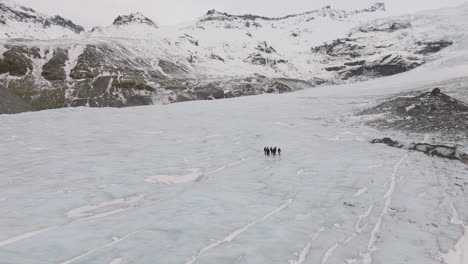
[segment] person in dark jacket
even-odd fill
[[[270,150],[267,146],[266,151],[266,155],[269,156],[270,156]]]

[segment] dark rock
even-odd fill
[[[339,71],[347,68],[344,66],[335,66],[333,67],[326,67],[325,70],[328,71]]]
[[[133,13],[129,15],[123,15],[119,16],[114,20],[113,25],[122,26],[122,25],[137,24],[144,24],[157,28],[157,26],[155,22],[150,19],[146,17],[140,13]]]
[[[199,46],[199,41],[197,40],[193,37],[190,35],[186,34],[183,36],[179,38],[184,39],[185,39],[191,43],[192,44],[196,46]]]
[[[344,65],[349,66],[360,66],[365,64],[367,62],[364,60],[360,60],[358,61],[348,62],[344,63]]]
[[[411,27],[411,24],[406,22],[387,22],[376,26],[375,25],[371,25],[366,27],[362,27],[358,30],[361,32],[367,33],[372,32],[393,32],[398,30],[405,29]]]
[[[378,143],[385,144],[389,146],[401,149],[406,149],[421,152],[427,155],[432,156],[436,156],[442,158],[453,160],[458,160],[467,163],[468,161],[468,155],[463,152],[456,147],[449,146],[443,145],[436,145],[424,143],[412,143],[408,145],[404,145],[400,143],[389,138],[385,138],[381,139],[376,139],[370,142],[374,144]]]
[[[35,109],[18,96],[13,93],[4,87],[0,85],[0,114],[14,114],[18,113],[31,111],[35,111]]]
[[[355,77],[365,76],[374,78],[378,77],[389,76],[405,72],[415,68],[422,64],[419,62],[410,60],[399,55],[388,54],[377,60],[372,63],[364,63],[363,65],[356,68],[353,68],[340,72],[340,77],[345,80]],[[363,61],[359,61],[360,64]]]
[[[468,155],[459,150],[455,147],[443,145],[434,145],[423,143],[420,143],[416,144],[411,144],[408,149],[412,150],[422,152],[430,156],[436,156],[442,158],[454,160],[459,160],[463,162],[468,162]]]
[[[389,146],[398,148],[402,148],[405,146],[396,141],[395,141],[390,138],[385,138],[381,139],[375,139],[370,142],[373,144],[385,144]]]
[[[7,73],[11,75],[20,77],[26,75],[27,72],[32,69],[33,64],[30,57],[35,58],[41,58],[38,50],[34,48],[29,48],[21,46],[14,46],[12,47],[6,47],[10,49],[3,53],[3,59],[0,59],[0,74]]]
[[[175,64],[171,62],[163,60],[159,60],[159,65],[162,69],[164,73],[173,75],[174,76],[185,76],[190,72],[186,68],[180,65]]]
[[[258,44],[256,49],[261,52],[263,52],[269,54],[276,53],[276,51],[273,47],[268,45],[267,42],[262,42]]]
[[[260,54],[256,53],[257,54],[252,54],[244,61],[256,65],[267,65],[268,60]]]
[[[56,49],[54,52],[53,56],[43,67],[41,75],[46,79],[51,81],[58,80],[66,80],[66,73],[64,69],[65,66],[68,59],[68,51],[66,50],[60,49]]]
[[[418,51],[416,51],[416,54],[425,54],[423,55],[432,54],[441,51],[441,50],[450,46],[454,43],[450,41],[440,40],[441,41],[437,41],[417,42],[417,45],[420,46]]]
[[[148,105],[152,105],[153,103],[153,101],[151,97],[147,96],[132,96],[127,99],[125,106],[126,107],[137,106]]]
[[[437,96],[437,95],[441,94],[441,92],[440,88],[436,88],[434,89],[433,89],[431,93],[433,96]]]
[[[221,57],[217,55],[213,54],[211,54],[210,58],[216,60],[218,60],[224,62],[226,61]]]
[[[85,31],[85,29],[81,26],[74,23],[70,20],[69,20],[57,15],[57,16],[52,17],[50,20],[50,24],[60,26],[66,28],[67,28],[78,34],[79,34]]]
[[[366,46],[357,45],[355,39],[345,38],[343,39],[338,39],[330,43],[326,43],[320,46],[313,48],[312,51],[316,53],[322,53],[322,54],[334,57],[348,57],[355,58],[361,56],[361,52]]]
[[[76,66],[72,69],[70,73],[70,77],[74,79],[86,79],[93,78],[97,77],[99,73],[98,70],[101,65],[100,59],[102,55],[102,51],[97,47],[93,45],[87,45],[83,53],[79,55],[78,60]]]
[[[416,96],[398,96],[393,99],[389,99],[382,103],[374,107],[359,112],[358,115],[371,115],[377,117],[367,122],[367,124],[380,129],[391,129],[400,130],[411,133],[432,134],[436,134],[448,139],[468,138],[468,105],[434,89],[434,94],[431,92],[424,93]]]

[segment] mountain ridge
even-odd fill
[[[40,39],[31,38],[22,40],[5,38],[0,40],[0,45],[3,49],[3,57],[0,61],[0,82],[38,110],[70,106],[117,107],[145,104],[171,103],[192,100],[218,99],[266,93],[283,93],[320,85],[330,85],[369,80],[401,73],[420,67],[434,54],[450,47],[461,32],[452,32],[454,37],[415,22],[413,17],[385,18],[384,5],[378,5],[361,12],[348,12],[344,15],[329,16],[324,14],[333,14],[337,11],[327,7],[313,13],[306,13],[279,20],[267,20],[256,17],[231,17],[226,20],[197,21],[180,27],[157,27],[152,20],[139,13],[121,16],[108,27],[96,28],[89,32],[63,37]],[[216,11],[210,11],[215,16],[227,16]]]

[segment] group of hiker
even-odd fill
[[[266,147],[264,148],[264,152],[266,156],[270,156],[271,155],[276,156],[276,154],[281,155],[282,150],[280,149],[282,148],[279,148],[275,146],[276,147]]]

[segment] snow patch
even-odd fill
[[[0,248],[26,239],[31,238],[40,234],[45,233],[57,228],[57,226],[53,226],[53,227],[42,229],[26,233],[19,235],[3,241],[0,241]]]
[[[164,184],[168,185],[179,184],[183,184],[192,182],[196,181],[199,177],[203,175],[203,174],[200,169],[196,168],[192,169],[190,173],[182,176],[160,175],[149,177],[144,180],[147,182],[157,184]]]
[[[115,199],[111,201],[103,202],[97,205],[90,205],[77,208],[69,211],[66,214],[68,218],[91,217],[102,216],[100,217],[106,216],[127,210],[128,208],[132,208],[142,200],[143,200],[146,194],[136,194],[136,195],[124,198]],[[99,214],[92,213],[104,208],[110,209],[108,208],[115,208],[117,205],[119,208]]]
[[[453,204],[452,202],[451,205],[453,211],[453,215],[450,221],[453,225],[458,225],[463,228],[464,233],[463,235],[456,244],[454,249],[446,253],[441,256],[442,260],[447,264],[464,264],[468,263],[468,226],[463,222]]]
[[[369,188],[365,187],[363,188],[362,188],[356,192],[353,196],[354,197],[358,197],[362,195],[363,194],[369,190],[367,189]]]

